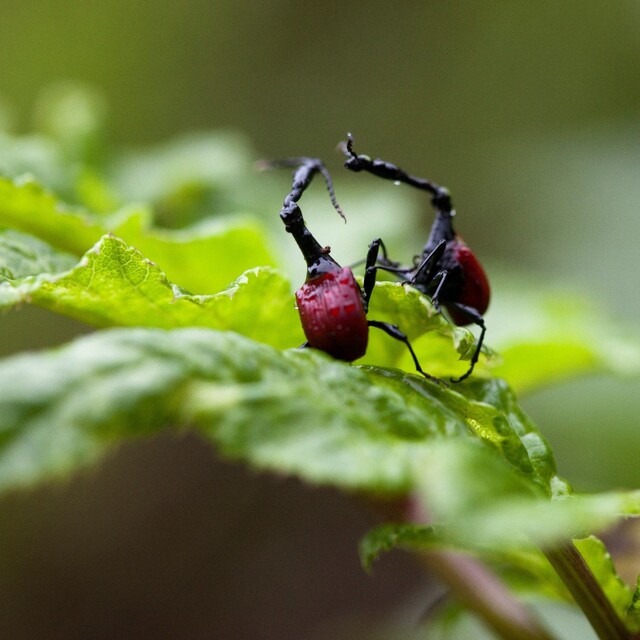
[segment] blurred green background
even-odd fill
[[[342,202],[364,246],[374,235],[390,233],[398,257],[418,252],[432,216],[421,195],[405,191],[407,218],[401,223],[367,211],[367,199],[392,188],[366,176],[343,176],[336,143],[352,130],[359,151],[379,156],[450,187],[458,210],[457,227],[492,274],[505,274],[525,292],[531,281],[588,295],[633,329],[640,316],[636,244],[640,233],[640,6],[637,2],[461,1],[316,3],[203,1],[142,3],[25,1],[4,6],[0,30],[0,123],[19,134],[38,128],[38,105],[46,88],[58,80],[76,80],[101,91],[107,105],[108,146],[142,149],[187,131],[226,129],[242,131],[258,158],[303,155],[321,156],[347,194]],[[7,596],[0,616],[20,638],[125,637],[320,638],[332,620],[383,617],[381,601],[391,610],[417,588],[426,588],[403,560],[389,560],[372,580],[358,573],[354,544],[371,519],[342,497],[250,476],[241,469],[214,464],[206,447],[190,438],[178,443],[168,439],[116,453],[100,470],[65,485],[3,500],[0,530],[8,556],[0,560],[0,581]],[[576,381],[524,398],[524,405],[555,447],[561,473],[582,490],[638,486],[638,383],[603,376]],[[88,328],[28,307],[0,318],[2,354],[59,343]],[[262,175],[265,190],[254,210],[274,220],[289,183],[285,175]],[[490,311],[487,342],[492,344]]]

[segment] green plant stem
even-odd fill
[[[553,640],[551,636],[521,603],[517,601],[501,582],[485,565],[471,557],[449,551],[433,551],[419,554],[423,564],[447,586],[458,600],[476,615],[503,640]]]
[[[419,554],[422,564],[444,584],[448,587],[456,599],[479,617],[502,640],[554,640],[552,636],[542,626],[525,606],[520,603],[489,568],[478,560],[464,554],[448,551],[426,551]],[[413,496],[404,501],[400,509],[405,519],[418,524],[428,523],[430,519],[422,501]]]
[[[603,590],[581,555],[571,541],[550,550],[543,550],[545,555],[593,627],[600,640],[638,640],[640,635],[630,632],[615,611]]]

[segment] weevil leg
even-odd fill
[[[413,286],[417,281],[426,282],[431,282],[438,274],[430,277],[430,272],[432,268],[438,265],[446,249],[447,242],[443,239],[438,244],[420,263],[407,283],[408,284]]]
[[[380,329],[396,340],[403,342],[409,351],[414,362],[416,370],[426,378],[436,383],[447,385],[447,383],[439,378],[427,373],[423,370],[415,353],[406,335],[395,325],[385,322],[373,320],[369,320],[367,325]]]
[[[451,303],[450,305],[468,316],[471,322],[481,329],[475,350],[472,356],[469,369],[461,376],[457,378],[452,378],[451,381],[455,383],[461,382],[470,376],[479,358],[486,331],[486,327],[483,316],[474,308],[460,303]]]
[[[378,266],[377,265],[378,255],[381,247],[384,247],[383,241],[379,238],[374,240],[370,243],[365,263],[365,269],[363,285],[363,301],[365,309],[365,313],[368,311],[369,303],[375,284]],[[386,254],[385,249],[382,253]]]

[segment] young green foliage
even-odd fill
[[[262,228],[236,212],[257,195],[247,196],[248,154],[233,136],[197,136],[174,141],[149,153],[119,156],[108,170],[100,149],[100,114],[91,119],[91,102],[79,102],[72,89],[55,97],[41,123],[52,139],[17,140],[3,137],[0,158],[7,177],[0,177],[0,226],[0,273],[0,307],[11,311],[28,302],[100,327],[121,327],[96,333],[55,350],[11,357],[0,364],[0,492],[62,477],[91,465],[123,441],[186,428],[195,430],[225,457],[243,461],[255,469],[296,476],[308,482],[393,499],[413,513],[413,522],[387,523],[365,536],[360,549],[367,568],[380,554],[396,546],[417,550],[460,549],[497,565],[510,584],[563,599],[567,594],[536,545],[547,548],[572,536],[583,536],[625,515],[638,515],[640,496],[633,491],[576,497],[558,474],[549,443],[522,410],[512,389],[531,390],[559,379],[604,370],[636,375],[640,369],[640,345],[581,303],[520,287],[510,292],[497,286],[494,309],[487,319],[487,339],[502,355],[482,359],[471,379],[450,388],[416,376],[405,346],[373,331],[362,366],[344,364],[315,351],[294,349],[304,340],[289,281],[277,269]],[[417,291],[386,281],[375,286],[369,317],[396,324],[408,335],[426,371],[444,378],[462,373],[475,345],[469,331],[451,326]],[[619,580],[601,542],[590,538],[575,542],[620,618],[635,629],[639,598]],[[67,118],[63,104],[75,104],[87,118]],[[273,203],[272,224],[284,235],[277,216],[278,200]]]
[[[222,292],[206,296],[194,296],[170,282],[156,264],[143,257],[141,253],[114,236],[105,236],[72,268],[64,272],[43,273],[7,280],[0,284],[0,306],[8,306],[27,301],[97,326],[148,326],[166,328],[197,326],[221,329],[233,329],[255,339],[282,347],[290,346],[303,340],[291,301],[289,283],[276,271],[268,267],[257,268],[246,272]],[[50,250],[52,267],[68,266],[72,259],[66,254],[56,254]],[[272,303],[256,308],[254,300],[267,296]],[[4,251],[6,244],[0,244],[0,256]],[[27,243],[26,236],[21,236],[23,246]],[[28,270],[26,262],[20,268]]]
[[[0,177],[0,224],[33,235],[60,250],[81,256],[104,235],[110,233],[121,238],[144,253],[147,258],[161,265],[168,276],[187,289],[199,293],[215,292],[227,285],[244,270],[260,265],[274,265],[261,230],[253,223],[241,218],[228,219],[224,222],[206,222],[189,229],[173,231],[151,227],[151,214],[146,207],[138,205],[128,206],[108,216],[93,214],[81,208],[68,206],[31,179],[14,181]]]
[[[419,393],[403,382],[403,375],[360,370],[312,351],[280,351],[231,333],[197,329],[174,330],[121,329],[95,334],[54,352],[19,356],[5,360],[0,367],[0,420],[6,436],[0,456],[0,487],[38,480],[58,471],[69,471],[93,461],[98,453],[121,439],[153,433],[168,426],[196,426],[229,456],[245,459],[257,467],[284,473],[296,473],[310,481],[377,493],[399,493],[411,488],[414,462],[427,449],[430,438],[468,436],[465,420],[447,401],[447,391],[410,375]]]
[[[491,344],[500,352],[501,359],[493,369],[494,374],[505,377],[518,393],[524,393],[587,373],[606,372],[627,376],[637,376],[640,372],[640,344],[632,331],[613,322],[591,301],[573,291],[554,290],[524,277],[517,283],[498,276],[496,282],[500,292],[493,302],[488,321],[493,337]]]
[[[606,594],[619,616],[626,621],[628,627],[636,631],[640,630],[640,619],[634,608],[634,594],[632,590],[617,574],[612,559],[603,542],[595,536],[574,540],[575,545]]]

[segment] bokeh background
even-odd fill
[[[462,1],[296,3],[288,0],[254,3],[227,0],[143,3],[26,0],[3,5],[0,31],[0,123],[17,134],[38,127],[37,103],[51,83],[73,79],[96,89],[105,99],[109,145],[145,149],[187,131],[228,129],[242,132],[257,158],[305,154],[322,157],[334,175],[340,175],[341,158],[334,148],[349,130],[355,134],[360,151],[380,156],[451,188],[458,211],[458,228],[490,271],[525,289],[535,280],[551,288],[582,292],[633,329],[640,315],[637,261],[640,232],[640,4],[634,1]],[[356,637],[360,630],[419,619],[425,580],[399,553],[383,561],[372,579],[358,568],[355,543],[374,518],[358,501],[280,479],[257,477],[242,468],[217,462],[212,451],[193,437],[126,446],[96,470],[62,484],[0,501],[0,624],[11,638],[291,638]],[[595,375],[525,397],[524,405],[555,447],[561,473],[583,490],[639,486],[638,383]],[[349,215],[362,225],[362,246],[386,228],[407,256],[416,251],[415,237],[425,237],[430,214],[419,194],[405,193],[409,217],[399,225],[379,215],[367,219],[366,202],[374,187],[367,177],[339,176],[336,187],[362,181],[347,197]],[[61,343],[89,328],[26,307],[0,318],[2,354]],[[276,217],[280,197],[256,207]],[[280,175],[282,196],[288,184]]]

